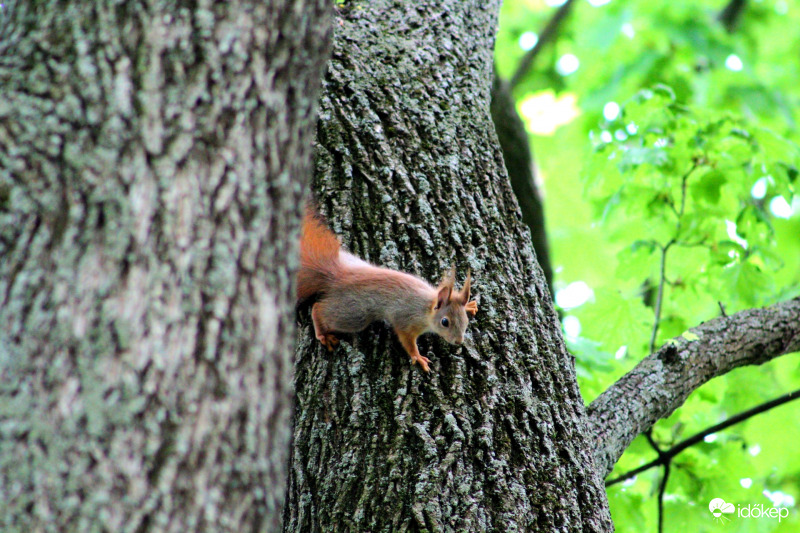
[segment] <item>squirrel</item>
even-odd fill
[[[429,359],[420,354],[416,341],[421,334],[428,332],[436,333],[452,344],[462,344],[468,322],[467,312],[473,316],[477,313],[477,301],[470,301],[471,276],[469,271],[461,291],[455,291],[455,270],[451,269],[436,288],[414,275],[373,265],[341,249],[340,241],[311,208],[306,208],[300,244],[301,267],[298,275],[297,294],[298,302],[316,295],[318,299],[313,305],[311,314],[317,339],[331,352],[339,342],[333,332],[354,333],[364,330],[373,321],[384,320],[391,325],[413,364],[418,363],[425,372],[429,372]]]

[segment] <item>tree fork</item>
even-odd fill
[[[641,361],[638,365],[601,394],[588,408],[589,421],[596,448],[596,462],[603,475],[607,475],[632,440],[660,419],[668,416],[684,403],[689,394],[711,379],[741,366],[762,364],[776,357],[800,350],[800,297],[761,309],[753,309],[714,319],[688,331],[685,335],[668,341],[657,351]]]

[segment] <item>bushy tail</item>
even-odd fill
[[[307,207],[303,222],[300,249],[301,266],[298,276],[297,300],[304,300],[316,294],[325,292],[327,287],[340,276],[342,267],[339,260],[340,243],[334,233],[327,227],[322,219],[311,209]]]

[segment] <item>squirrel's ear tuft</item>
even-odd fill
[[[440,289],[446,286],[449,286],[451,290],[455,288],[455,266],[446,271],[442,280],[439,285]]]
[[[471,285],[471,273],[468,269],[466,279],[464,283],[463,287],[459,293],[459,298],[464,305],[469,301],[470,297]]]
[[[450,302],[451,296],[455,286],[455,268],[453,267],[446,272],[438,287],[438,294],[435,309],[439,309],[446,305]]]

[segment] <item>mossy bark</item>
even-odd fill
[[[350,251],[377,264],[414,273],[435,282],[449,266],[456,264],[460,281],[471,268],[480,309],[464,347],[449,346],[438,337],[422,337],[419,350],[432,361],[430,375],[413,365],[386,324],[374,324],[361,334],[345,336],[336,351],[328,354],[315,339],[307,308],[301,309],[296,381],[297,403],[285,531],[607,531],[612,529],[602,480],[596,475],[572,358],[567,353],[542,271],[538,266],[507,176],[489,112],[493,44],[499,2],[453,0],[425,1],[378,0],[346,3],[335,22],[334,50],[322,88],[314,189],[322,213]]]
[[[273,531],[279,528],[287,471],[294,323],[293,274],[302,194],[311,168],[311,151],[320,81],[329,45],[328,5],[322,0],[255,2],[5,2],[0,11],[0,392],[0,530],[9,531]]]

